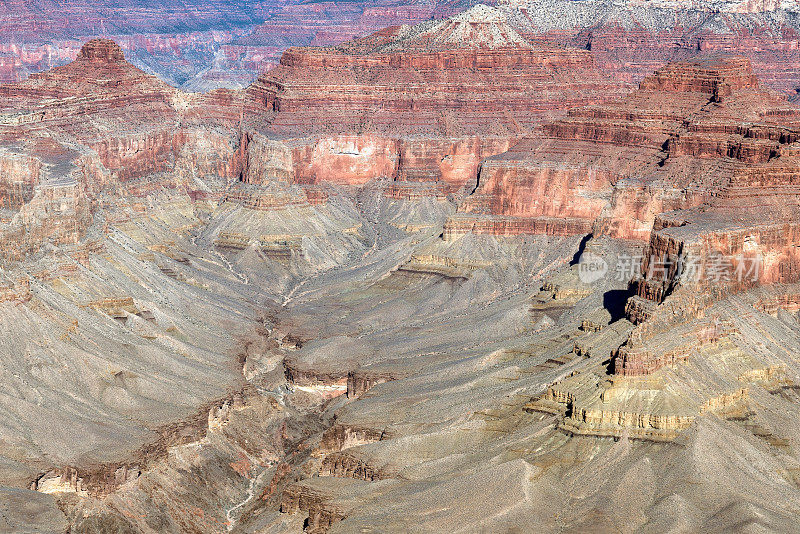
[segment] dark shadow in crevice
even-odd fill
[[[615,360],[614,358],[610,358],[601,363],[601,366],[605,368],[605,371],[606,375],[610,376],[615,374]]]
[[[606,291],[603,296],[603,307],[611,314],[611,323],[621,319],[625,316],[625,306],[628,299],[632,294],[631,290],[627,289],[618,289]]]
[[[579,245],[578,251],[574,255],[570,262],[570,266],[578,264],[581,256],[585,250],[587,242],[594,236],[590,233],[583,237]]]

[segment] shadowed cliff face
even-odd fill
[[[647,76],[632,92],[600,71],[591,50],[536,46],[506,10],[480,6],[447,20],[389,29],[336,47],[296,47],[247,90],[187,94],[134,67],[111,40],[89,40],[73,62],[0,89],[0,226],[3,242],[0,288],[0,484],[8,502],[29,505],[0,511],[13,530],[32,524],[47,532],[272,532],[594,530],[726,530],[744,523],[789,532],[798,511],[798,308],[798,111],[782,96],[765,88],[745,57],[713,55],[672,63]]]

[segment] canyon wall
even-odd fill
[[[707,1],[693,3],[663,2],[654,3],[583,0],[578,1],[548,0],[524,1],[502,1],[500,8],[506,10],[521,34],[536,42],[566,44],[590,50],[601,68],[628,82],[636,82],[670,62],[686,60],[699,55],[717,52],[742,55],[751,60],[754,72],[763,83],[790,96],[794,95],[800,81],[792,67],[800,60],[798,41],[797,5],[792,2],[750,3]]]
[[[246,90],[248,109],[263,119],[253,121],[251,139],[270,138],[256,144],[264,155],[250,160],[251,182],[271,173],[298,183],[327,182],[360,185],[380,176],[394,180],[386,194],[405,198],[428,195],[442,198],[474,183],[482,160],[509,149],[541,123],[571,107],[605,101],[625,92],[627,86],[607,80],[595,67],[590,52],[567,48],[535,48],[511,28],[502,13],[486,6],[478,6],[449,19],[410,26],[391,27],[335,47],[292,48],[284,53],[279,66],[263,75]],[[278,148],[278,141],[287,144],[287,149]]]
[[[760,87],[745,58],[712,56],[671,64],[643,80],[638,89],[622,100],[570,110],[567,117],[542,126],[541,134],[530,137],[509,151],[483,161],[476,191],[458,209],[462,213],[448,225],[453,229],[472,214],[500,220],[519,219],[518,228],[537,227],[532,221],[561,217],[579,232],[592,225],[594,234],[647,241],[658,213],[693,208],[703,204],[739,206],[774,205],[777,193],[785,196],[792,181],[798,114],[790,102]],[[557,235],[565,230],[552,228]]]
[[[56,5],[27,2],[4,2],[0,4],[0,33],[12,37],[0,44],[0,83],[19,81],[34,73],[50,69],[75,59],[85,41],[93,37],[110,38],[120,44],[130,61],[173,85],[192,91],[207,91],[222,87],[241,88],[252,82],[258,74],[275,66],[284,50],[292,46],[336,44],[394,24],[410,24],[451,15],[476,3],[468,0],[452,0],[429,5],[412,2],[383,1],[369,4],[347,1],[310,4],[295,0],[287,2],[267,0],[242,4],[221,1],[180,3],[168,2],[153,6],[141,3],[75,2]]]

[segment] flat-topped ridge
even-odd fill
[[[757,88],[759,84],[757,77],[753,74],[749,58],[738,56],[709,55],[689,60],[672,63],[658,70],[652,75],[646,77],[640,84],[640,90],[649,91],[696,93],[702,93],[709,94],[713,100],[718,101],[735,91],[747,88]]]

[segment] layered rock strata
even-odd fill
[[[0,83],[20,81],[32,73],[43,71],[69,62],[78,55],[83,41],[98,36],[114,39],[120,44],[134,64],[185,90],[205,92],[223,87],[240,88],[249,84],[262,72],[277,64],[282,52],[290,46],[330,45],[365,35],[387,26],[445,17],[467,8],[476,2],[459,0],[427,4],[412,2],[381,1],[368,4],[356,1],[341,1],[312,5],[296,0],[286,2],[270,0],[246,5],[234,4],[230,2],[165,2],[158,5],[120,4],[105,2],[71,2],[67,4],[37,4],[27,1],[1,4],[0,32],[11,37],[0,44]]]
[[[591,50],[599,66],[624,80],[636,82],[669,62],[686,60],[699,55],[714,52],[742,54],[752,61],[755,73],[765,84],[790,96],[800,84],[792,66],[797,63],[798,9],[794,2],[729,2],[707,1],[688,4],[680,2],[653,2],[589,0],[572,1],[552,0],[523,1],[512,0],[499,3],[499,8],[508,14],[509,19],[519,32],[535,42],[563,43]]]
[[[249,139],[262,152],[260,168],[251,164],[247,180],[256,183],[277,175],[302,183],[330,182],[360,185],[381,176],[395,180],[387,194],[397,197],[444,196],[473,181],[482,159],[507,150],[535,125],[548,117],[561,114],[565,108],[602,101],[622,93],[624,86],[606,81],[595,68],[590,53],[576,49],[536,47],[517,33],[497,9],[478,6],[447,20],[387,28],[370,36],[328,48],[294,48],[285,52],[278,67],[263,75],[246,91],[253,104],[267,119]],[[434,184],[420,195],[413,187],[418,182]]]
[[[770,205],[788,198],[798,113],[790,103],[760,87],[745,58],[713,56],[669,65],[642,81],[637,91],[617,102],[571,110],[567,118],[543,125],[541,134],[528,138],[508,152],[483,161],[477,191],[458,208],[461,213],[446,224],[446,235],[452,238],[469,231],[508,235],[515,233],[590,233],[626,239],[649,240],[651,229],[685,224],[678,214],[658,219],[660,213],[706,205],[745,209],[748,202]]]
[[[796,513],[798,339],[795,245],[795,109],[756,84],[744,59],[718,57],[677,63],[648,78],[630,99],[573,110],[512,148],[508,130],[491,146],[478,126],[456,142],[439,130],[431,139],[366,130],[288,136],[269,130],[286,111],[265,109],[262,88],[194,97],[161,85],[125,64],[111,42],[90,43],[74,66],[12,88],[2,134],[8,178],[1,219],[28,248],[8,264],[0,292],[5,407],[2,483],[15,486],[47,509],[44,532],[62,515],[72,531],[355,531],[380,529],[402,531],[708,530],[752,524],[776,531],[791,530]],[[402,45],[425,60],[471,62],[461,40],[471,40],[498,57],[534,57],[539,49],[494,11],[481,8],[461,17],[404,29]],[[765,269],[746,281],[694,279],[663,259],[698,257],[704,270],[718,251],[748,259],[763,255]],[[515,230],[496,235],[441,229],[463,196],[462,210],[450,221],[497,220]],[[642,253],[639,276],[587,278],[586,266],[609,265]],[[405,179],[370,181],[370,158]],[[96,102],[59,87],[59,78],[102,97]],[[507,153],[479,162],[487,145]],[[528,176],[519,183],[496,163]],[[389,40],[378,55],[400,53]],[[29,117],[14,102],[36,105]],[[463,177],[482,168],[477,185]],[[439,150],[456,153],[443,165]],[[138,116],[150,106],[158,116]],[[37,86],[51,96],[37,100]],[[4,521],[21,524],[5,510]]]
[[[103,196],[122,187],[127,193],[142,197],[165,187],[181,190],[199,190],[197,180],[225,181],[238,175],[241,165],[236,153],[236,137],[221,128],[232,128],[240,119],[241,111],[234,111],[240,98],[231,94],[215,93],[203,98],[185,95],[128,63],[120,47],[112,41],[99,39],[86,42],[74,62],[31,77],[23,82],[0,86],[3,102],[0,106],[0,139],[14,150],[5,149],[1,159],[5,208],[20,215],[3,221],[2,231],[9,245],[3,253],[9,258],[19,259],[49,239],[59,243],[74,242],[79,239],[104,201]],[[170,178],[159,183],[152,178],[159,173],[170,173]]]
[[[632,277],[625,313],[630,325],[624,336],[604,351],[594,351],[584,370],[554,385],[531,405],[535,410],[562,414],[561,428],[575,434],[626,436],[673,441],[707,412],[737,419],[750,408],[749,395],[754,382],[768,388],[780,387],[795,372],[763,354],[751,324],[756,321],[761,332],[783,329],[763,314],[753,316],[752,302],[761,291],[782,294],[779,285],[798,282],[797,243],[798,200],[794,185],[798,112],[783,99],[759,87],[744,57],[707,57],[668,65],[642,81],[638,90],[621,102],[571,111],[568,118],[543,126],[544,138],[531,140],[483,164],[479,189],[460,207],[459,224],[472,211],[490,221],[496,211],[503,217],[526,215],[536,220],[557,214],[591,223],[593,236],[647,240],[642,255],[632,258],[631,269],[621,271]],[[791,308],[791,296],[769,298]],[[556,164],[557,158],[574,166],[570,174]],[[563,173],[574,182],[558,183],[555,172]],[[548,178],[522,180],[521,173]],[[531,183],[547,189],[521,189]],[[765,311],[779,307],[773,304],[757,309]],[[593,254],[588,246],[582,255]]]

